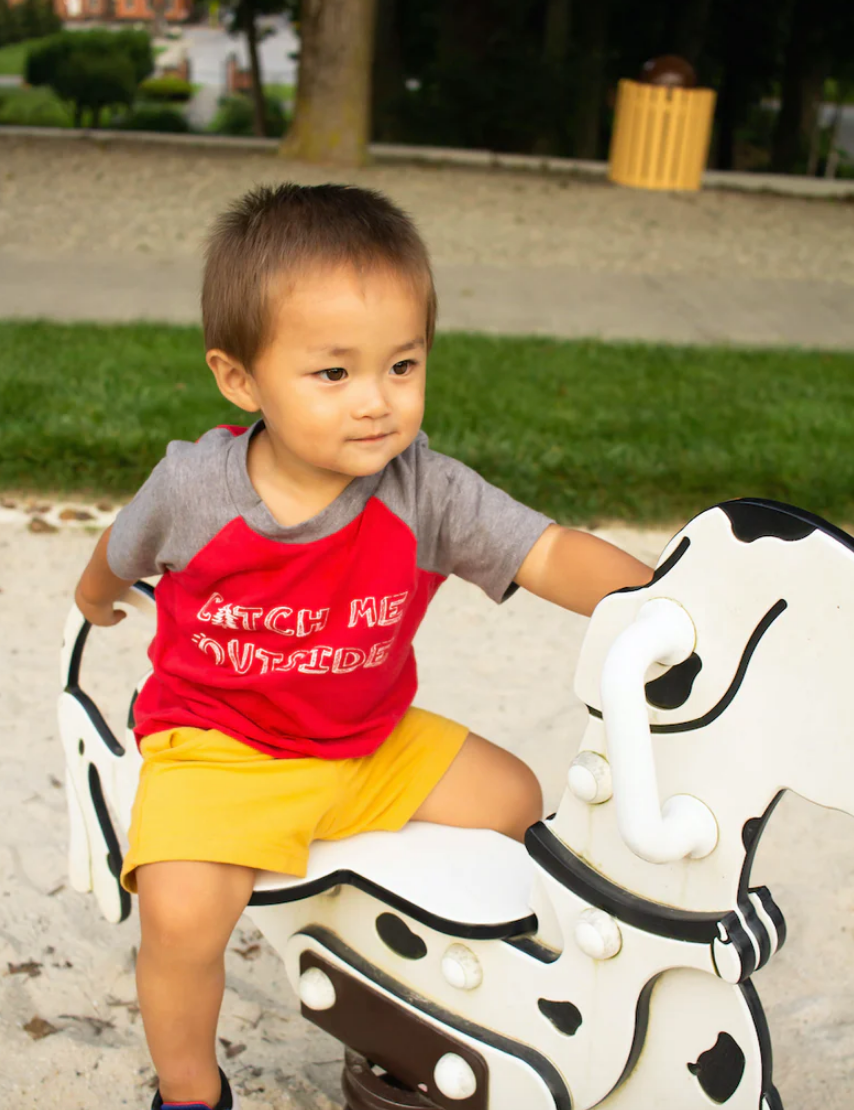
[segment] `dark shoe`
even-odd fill
[[[233,1095],[227,1078],[220,1068],[221,1091],[219,1100],[213,1108],[207,1104],[199,1102],[182,1102],[178,1103],[164,1102],[158,1089],[153,1100],[151,1110],[238,1110],[237,1098]]]

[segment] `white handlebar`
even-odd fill
[[[600,680],[601,701],[619,830],[628,847],[641,858],[657,864],[688,858],[702,858],[714,850],[718,837],[717,822],[708,807],[690,795],[674,795],[661,809],[644,687],[647,669],[655,662],[672,666],[688,658],[695,647],[695,629],[689,615],[676,601],[657,599],[644,603],[635,621],[616,638],[606,657]]]

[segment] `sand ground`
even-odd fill
[[[95,539],[93,524],[64,525],[55,532],[32,533],[24,512],[0,509],[0,734],[3,772],[0,784],[5,830],[0,842],[0,1022],[0,1096],[17,1110],[51,1107],[79,1110],[97,1105],[146,1107],[153,1077],[134,1000],[133,966],[138,934],[136,915],[120,927],[104,923],[93,899],[67,887],[63,762],[55,723],[60,633],[74,583]],[[770,822],[753,875],[770,886],[789,923],[790,943],[756,979],[769,1016],[775,1047],[775,1078],[787,1106],[799,1110],[849,1110],[854,1092],[850,1061],[854,1055],[854,970],[851,911],[854,906],[854,821],[787,796]],[[420,703],[460,719],[529,760],[542,781],[548,806],[556,805],[586,714],[572,693],[571,680],[585,621],[525,594],[498,608],[472,587],[453,579],[441,591],[417,639],[422,675]],[[220,1032],[225,1063],[250,1110],[327,1110],[340,1104],[338,1086],[339,1046],[300,1018],[279,960],[244,917],[227,955],[228,983]],[[82,684],[119,724],[131,684],[141,671],[146,629],[131,622],[111,631],[95,630]],[[605,534],[642,557],[654,561],[668,534],[617,529]],[[36,1039],[40,1019],[51,1026],[49,1035]]]

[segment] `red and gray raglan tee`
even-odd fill
[[[195,443],[176,441],[113,526],[107,553],[111,570],[124,580],[162,574],[156,589],[157,629],[149,653],[154,670],[134,705],[137,737],[180,726],[219,730],[262,751],[280,757],[350,758],[375,751],[410,707],[418,685],[412,640],[432,597],[448,575],[455,574],[480,586],[496,602],[512,593],[514,574],[551,520],[517,502],[459,462],[430,450],[425,434],[377,474],[354,479],[328,508],[301,524],[285,527],[276,522],[254,489],[247,472],[247,449],[258,423],[250,429],[214,428]]]

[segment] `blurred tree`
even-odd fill
[[[88,31],[63,32],[46,38],[31,49],[26,61],[25,78],[29,85],[48,85],[63,99],[74,104],[74,126],[81,127],[84,110],[91,112],[91,125],[98,128],[102,108],[110,106],[131,106],[140,81],[153,71],[153,58],[150,39],[146,31],[125,30],[115,32],[100,29]]]
[[[404,68],[403,47],[401,36],[401,0],[377,0],[371,84],[371,137],[377,141],[391,142],[395,140],[396,114],[405,90],[406,73]]]
[[[107,55],[84,50],[76,50],[68,55],[54,72],[49,83],[58,96],[74,104],[74,127],[81,127],[83,123],[83,114],[87,109],[90,113],[91,127],[99,127],[101,109],[114,106],[130,106],[133,102],[136,86],[132,64],[126,56],[121,54]]]
[[[669,52],[687,58],[697,70],[699,81],[718,90],[715,136],[716,162],[723,168],[732,167],[740,156],[749,156],[757,166],[770,157],[771,109],[761,111],[762,98],[783,94],[774,149],[778,167],[805,167],[824,76],[841,76],[854,34],[854,4],[849,0],[675,0],[542,0],[366,0],[376,3],[372,102],[373,136],[380,140],[588,157],[604,157],[610,133],[610,110],[619,77],[637,78],[646,60]],[[361,0],[301,0],[311,27],[319,21],[321,9],[360,4]],[[310,70],[314,49],[309,32],[304,48]]]
[[[33,39],[46,36],[62,30],[62,21],[55,12],[49,0],[25,0],[16,6],[16,15],[22,39]]]
[[[667,44],[665,52],[685,58],[696,69],[701,61],[705,44],[712,0],[680,0],[679,4],[670,4],[667,16],[665,33]]]
[[[238,0],[227,29],[232,35],[245,34],[250,63],[253,134],[257,137],[265,137],[267,133],[265,101],[258,46],[264,35],[260,30],[256,21],[259,16],[282,11],[282,4],[277,0]]]
[[[377,0],[301,0],[299,16],[300,51],[295,110],[291,127],[281,148],[284,155],[306,161],[353,166],[365,163],[371,123],[371,77]]]
[[[600,128],[606,88],[606,71],[608,46],[609,0],[585,0],[575,5],[578,26],[577,41],[578,50],[576,96],[576,115],[574,131],[573,156],[583,159],[596,159],[600,152]]]
[[[544,14],[542,44],[542,59],[543,75],[546,85],[545,93],[548,109],[540,131],[533,139],[532,151],[542,154],[560,154],[564,143],[570,109],[569,63],[570,59],[572,5],[571,0],[546,0]]]
[[[787,25],[785,4],[782,9],[779,0],[754,0],[747,6],[740,0],[716,0],[710,14],[707,49],[701,63],[706,82],[718,90],[716,117],[715,163],[719,169],[732,169],[736,166],[737,140],[752,114],[756,115],[763,96],[770,95],[780,68]]]
[[[827,0],[794,0],[789,25],[789,34],[782,77],[780,108],[774,133],[772,160],[773,169],[784,172],[791,171],[806,159],[819,105],[820,94],[830,69],[831,51],[827,36]]]
[[[841,75],[850,68],[851,42],[854,37],[854,7],[849,0],[794,0],[782,76],[780,108],[773,140],[772,167],[781,172],[805,171],[815,172],[815,149],[811,150],[818,137],[819,115],[824,87],[828,78]]]
[[[19,23],[15,12],[11,7],[8,0],[0,0],[0,46],[10,45],[20,40],[22,36]]]

